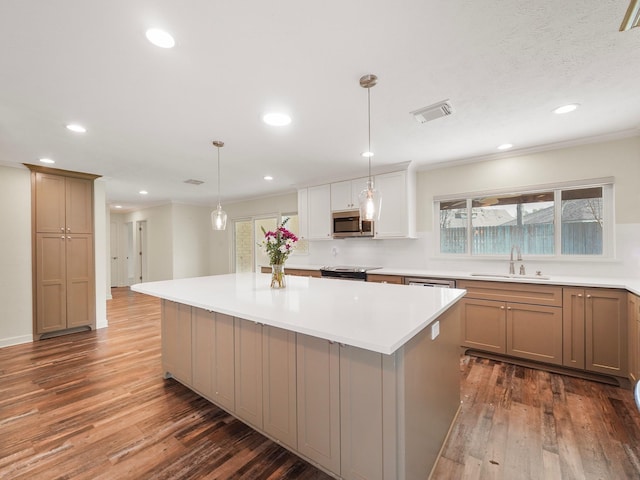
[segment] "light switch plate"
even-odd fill
[[[439,321],[436,321],[432,324],[431,329],[431,340],[435,340],[438,336],[440,332],[440,328]]]

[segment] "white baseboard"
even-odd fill
[[[28,334],[30,335],[25,335],[21,336],[5,338],[0,338],[0,348],[15,345],[33,342],[33,334]]]

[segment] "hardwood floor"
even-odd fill
[[[461,366],[461,392],[462,408],[434,472],[433,479],[587,479],[640,479],[640,418],[631,391],[608,385],[480,358],[464,357]]]
[[[0,349],[0,478],[5,479],[272,479],[330,479],[326,475],[173,380],[163,380],[160,362],[160,300],[123,289],[112,289],[113,299],[108,302],[109,328],[81,333]]]
[[[173,380],[163,380],[160,362],[160,327],[159,300],[122,289],[112,289],[114,299],[108,302],[109,328],[0,349],[0,479],[327,479],[331,478],[259,434]],[[461,364],[462,409],[434,473],[433,479],[613,479],[640,478],[640,419],[630,391],[610,386],[473,357],[463,357]]]

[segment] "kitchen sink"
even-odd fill
[[[549,280],[550,278],[549,276],[541,275],[530,275],[508,274],[503,274],[481,273],[471,273],[470,276],[485,277],[495,278],[516,279],[528,279],[545,280]]]

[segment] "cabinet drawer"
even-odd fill
[[[488,300],[495,300],[516,303],[522,303],[551,306],[562,306],[562,287],[545,285],[479,281],[469,280],[459,280],[456,287],[467,290],[466,298],[474,298]]]
[[[367,274],[367,282],[387,283],[394,284],[403,284],[403,277],[401,276],[393,275],[369,274]]]

